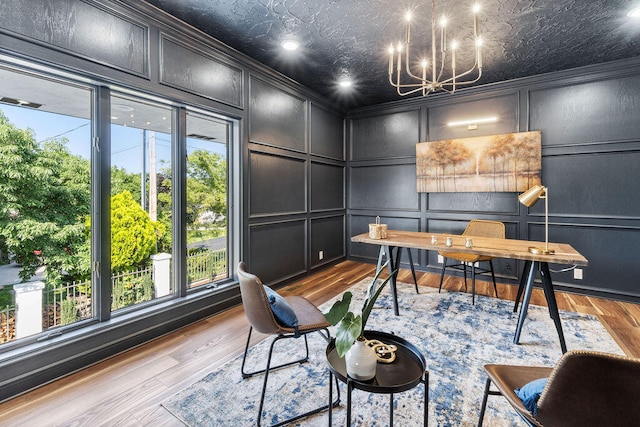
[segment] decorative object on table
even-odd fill
[[[453,246],[453,238],[451,237],[447,237],[446,240],[446,246],[449,247]]]
[[[432,235],[431,238],[431,244],[434,245],[438,243],[437,237],[434,235]]]
[[[541,131],[533,131],[480,137],[452,139],[417,143],[416,148],[416,166],[417,192],[521,192],[541,182]]]
[[[395,361],[396,357],[397,346],[392,344],[386,344],[378,340],[366,340],[366,344],[373,349],[374,352],[378,361],[384,363],[391,363]]]
[[[446,268],[451,268],[464,271],[465,292],[466,288],[467,269],[471,269],[472,287],[472,304],[475,304],[475,280],[476,274],[482,274],[491,273],[495,294],[498,296],[492,261],[493,257],[471,253],[453,252],[437,251],[443,258],[439,289],[442,290],[443,281]],[[462,235],[465,236],[483,237],[504,239],[506,237],[505,226],[502,222],[482,220],[471,220],[467,225]],[[480,262],[489,262],[489,269],[483,268],[475,265]],[[469,237],[467,237],[466,247],[471,249],[472,245]],[[448,259],[453,259],[456,263],[448,265]]]
[[[545,248],[535,247],[529,247],[529,252],[536,254],[552,254],[556,251],[549,249],[548,230],[548,188],[541,185],[535,185],[517,197],[520,203],[527,207],[532,207],[540,198],[545,200]]]
[[[466,238],[465,245],[466,248],[471,248],[473,247],[473,243],[471,238]]]
[[[512,344],[513,323],[517,315],[512,313],[513,302],[479,295],[473,309],[468,303],[468,294],[457,292],[437,293],[437,289],[426,287],[417,295],[409,284],[399,282],[398,293],[403,315],[395,317],[391,293],[383,291],[370,315],[368,329],[382,327],[416,345],[426,359],[429,372],[429,426],[477,426],[486,376],[482,364],[491,363],[553,366],[562,354],[556,343],[555,327],[546,307],[530,305],[528,319],[529,327],[523,330],[522,345]],[[161,405],[189,426],[256,426],[257,411],[245,409],[254,406],[260,397],[263,379],[258,376],[243,380],[240,374],[241,355],[223,365],[202,373],[191,380],[182,379],[184,390],[165,396]],[[302,369],[282,369],[271,371],[268,389],[278,391],[269,394],[269,406],[281,408],[270,420],[274,423],[307,411],[315,407],[319,398],[324,402],[329,384],[325,351],[328,343],[318,334],[310,334],[309,339],[309,360]],[[561,311],[568,345],[572,349],[581,348],[619,354],[623,353],[596,316]],[[389,394],[355,393],[352,400],[353,424],[361,426],[386,425],[388,421]],[[394,422],[396,426],[422,426],[422,405],[416,404],[423,396],[422,386],[393,396],[395,403]],[[505,398],[491,397],[486,410],[484,427],[522,426],[523,422]],[[278,353],[273,357],[290,358],[297,354],[304,356],[306,350],[299,340],[282,340],[277,343]],[[371,280],[370,276],[349,288],[354,296],[353,307],[359,307]],[[266,339],[251,348],[249,357],[266,361],[271,343],[271,339]],[[333,410],[333,426],[344,426],[346,417],[345,395],[342,394],[341,405]],[[304,426],[327,426],[327,414],[323,413],[304,421]],[[378,369],[398,366],[399,358],[391,364],[378,363]],[[322,312],[328,310],[334,302],[330,301],[319,306]],[[378,337],[387,344],[392,342]]]
[[[375,375],[377,358],[373,348],[366,345],[366,339],[363,335],[368,319],[375,302],[383,289],[395,272],[391,273],[378,287],[378,277],[388,264],[388,260],[382,267],[378,269],[374,278],[368,288],[361,312],[358,316],[348,309],[353,295],[350,291],[346,291],[341,298],[336,301],[324,316],[331,325],[336,326],[335,346],[339,356],[344,357],[348,375],[355,379],[363,381],[372,379]]]
[[[376,216],[376,224],[369,224],[369,237],[373,239],[383,239],[387,238],[388,224],[380,224],[380,217]]]

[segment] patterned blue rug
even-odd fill
[[[440,295],[433,288],[420,288],[421,294],[416,294],[412,285],[398,283],[400,317],[393,315],[392,300],[388,291],[382,292],[366,328],[395,333],[417,346],[426,358],[429,375],[429,426],[476,426],[486,378],[481,367],[486,363],[530,364],[552,366],[561,355],[557,334],[546,307],[530,306],[519,345],[512,343],[517,320],[512,302],[479,296],[473,306],[469,294],[443,291]],[[263,376],[242,380],[240,372],[241,356],[171,397],[162,405],[187,426],[255,426]],[[328,400],[328,373],[325,357],[326,342],[317,334],[309,336],[310,362],[272,372],[270,376],[262,424],[267,425],[306,411]],[[560,311],[568,350],[588,349],[624,354],[595,316]],[[389,424],[389,399],[387,395],[377,395],[355,390],[353,394],[352,421],[357,426],[383,426]],[[422,426],[422,411],[423,385],[394,396],[394,423],[398,426]],[[522,426],[521,422],[504,398],[490,396],[484,426]],[[264,367],[271,337],[250,349],[248,367]],[[304,353],[302,340],[282,340],[276,346],[277,352],[291,358]],[[341,383],[342,403],[333,413],[335,426],[345,424],[346,387]],[[300,421],[298,426],[327,426],[329,417],[325,412]],[[351,289],[355,298],[364,295],[369,279],[357,284]],[[320,308],[325,309],[330,306],[330,302]]]

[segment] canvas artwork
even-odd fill
[[[416,156],[417,192],[522,192],[541,182],[541,131],[497,135],[417,143],[416,148]]]

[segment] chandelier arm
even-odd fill
[[[404,96],[415,93],[419,91],[426,91],[427,94],[435,91],[431,88],[428,88],[427,86],[420,83],[408,84],[402,84],[398,81],[399,82],[393,82],[391,74],[389,80],[391,85],[397,89],[397,93],[401,96]],[[401,89],[409,89],[414,88],[406,92],[401,92]]]
[[[403,93],[400,91],[400,88],[397,89],[397,93],[401,96],[405,96],[410,95],[417,92],[422,91],[423,91],[425,87],[421,85],[417,88]],[[427,94],[433,92],[433,89],[427,89]]]
[[[466,75],[474,71],[474,67],[464,73],[455,76],[456,81],[453,81],[454,77],[452,77],[441,82],[442,85],[448,85],[446,86],[457,85],[464,85],[471,84],[477,82],[481,78],[482,74],[482,69],[478,67],[478,75],[475,79],[466,81],[457,81],[457,79]]]
[[[413,73],[410,66],[409,59],[410,54],[409,53],[410,46],[407,42],[406,49],[406,54],[405,59],[406,57],[405,65],[406,71],[409,76],[417,80],[418,80],[422,81],[423,79],[422,78],[415,75]]]

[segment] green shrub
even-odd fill
[[[113,283],[112,296],[112,310],[116,310],[122,308],[135,304],[151,300],[154,296],[154,285],[150,274],[137,277],[129,276],[115,279]]]
[[[63,300],[62,299],[61,308],[61,325],[67,325],[75,322],[78,318],[78,311],[74,300],[68,298]]]

